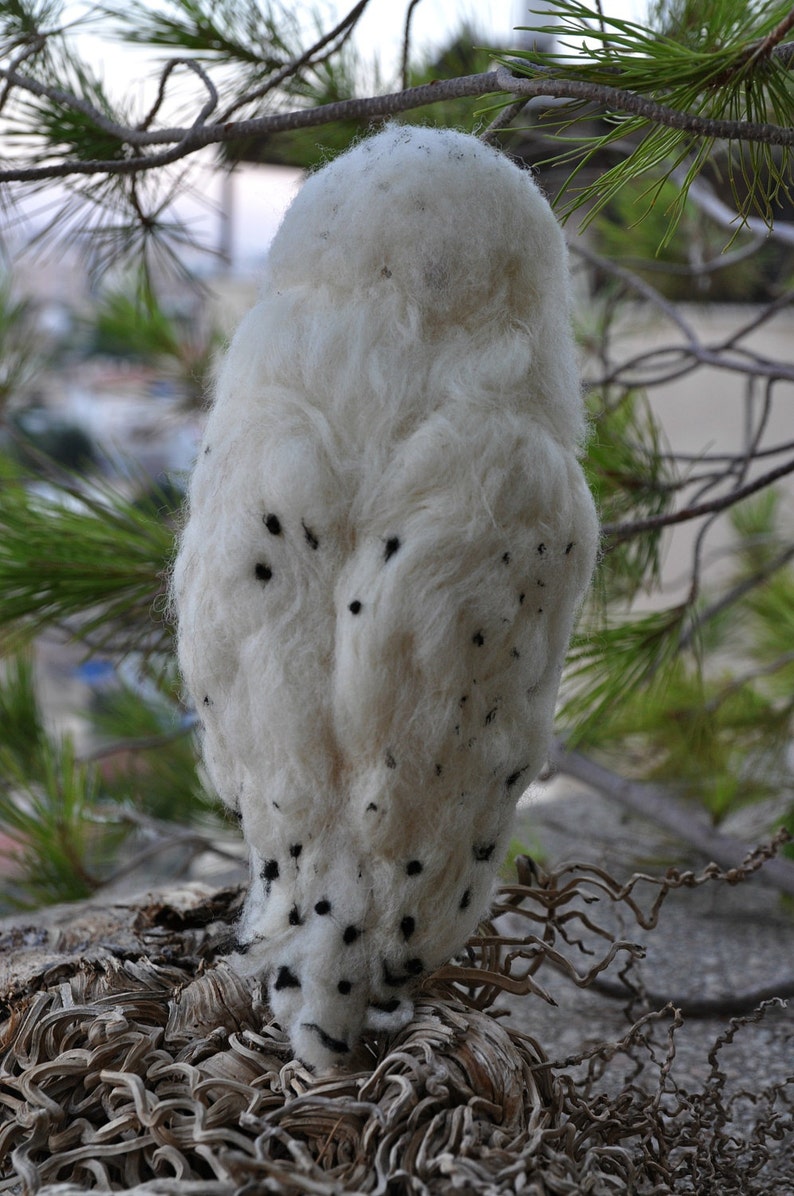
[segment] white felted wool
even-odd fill
[[[252,862],[251,884],[239,933],[238,968],[267,977],[272,1005],[301,1059],[320,1070],[344,1062],[363,1028],[393,1029],[409,1018],[415,981],[459,950],[489,907],[495,872],[508,842],[516,799],[543,764],[571,622],[591,575],[598,537],[594,508],[577,458],[585,422],[570,323],[567,255],[560,228],[529,174],[468,134],[396,125],[361,143],[309,178],[288,212],[272,246],[261,299],[241,324],[225,359],[190,490],[190,508],[172,580],[184,681],[202,716],[205,766],[222,799],[240,815]]]

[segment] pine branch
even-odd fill
[[[615,111],[631,113],[657,125],[709,139],[717,138],[775,146],[794,147],[794,129],[753,121],[715,119],[675,109],[627,91],[605,85],[555,78],[551,70],[536,68],[533,78],[519,78],[502,66],[495,71],[436,82],[381,96],[349,100],[241,121],[206,123],[201,112],[191,126],[151,130],[121,125],[71,93],[7,69],[0,70],[0,78],[14,86],[48,98],[89,118],[105,133],[118,139],[120,145],[139,150],[163,144],[172,147],[157,153],[90,161],[71,160],[39,166],[7,167],[0,171],[0,183],[45,181],[77,175],[113,174],[118,175],[149,171],[171,164],[207,146],[348,120],[366,121],[395,115],[449,99],[474,98],[505,93],[524,99],[547,96],[601,104]]]

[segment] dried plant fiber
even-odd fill
[[[780,1196],[794,1190],[790,1149],[794,1086],[760,1070],[753,1083],[742,1073],[729,1081],[731,1042],[759,1027],[763,1051],[763,1021],[781,1016],[779,1001],[766,1001],[748,1015],[708,1028],[701,1038],[704,1069],[699,1080],[680,1072],[676,1046],[685,1018],[671,1007],[632,1014],[614,1039],[598,1038],[586,1013],[576,1019],[580,1048],[563,1059],[555,1057],[556,1030],[549,1029],[542,1046],[495,1016],[508,993],[512,1009],[556,996],[564,1006],[566,989],[578,995],[610,975],[641,1006],[640,978],[630,964],[644,949],[615,935],[615,917],[630,931],[652,933],[668,893],[703,886],[735,886],[763,864],[767,850],[726,875],[716,869],[616,880],[595,866],[564,864],[548,875],[535,871],[499,893],[495,922],[470,941],[464,962],[423,981],[412,1022],[394,1035],[366,1035],[353,1070],[320,1080],[294,1059],[287,1039],[262,1001],[262,990],[229,968],[222,955],[240,894],[194,886],[149,893],[120,907],[98,901],[66,908],[48,926],[42,913],[0,923],[0,1194],[50,1196],[116,1192],[134,1196],[372,1195],[377,1196],[515,1196],[625,1196]],[[786,1052],[785,1021],[775,1039]]]
[[[567,254],[560,227],[529,173],[471,136],[448,130],[393,126],[359,144],[309,178],[289,210],[272,246],[260,301],[243,321],[226,355],[190,490],[190,507],[173,578],[182,675],[202,718],[204,761],[219,796],[239,815],[251,858],[251,884],[240,927],[237,969],[267,978],[270,1003],[302,1061],[319,1071],[348,1061],[363,1028],[396,1030],[410,1021],[415,984],[461,948],[489,908],[496,869],[508,843],[516,800],[544,763],[564,652],[595,557],[598,524],[578,459],[585,421],[571,328]]]

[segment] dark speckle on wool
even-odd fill
[[[484,643],[484,636],[482,631],[478,630],[472,637],[472,642],[477,646],[482,646]]]
[[[525,599],[525,595],[522,591],[521,593],[519,593],[518,599],[519,605],[522,605]]]
[[[440,777],[443,772],[443,767],[439,762],[435,766],[435,773],[436,777]]]
[[[366,808],[366,812],[377,812],[378,808],[377,804],[373,802],[369,802]]]
[[[326,899],[322,899],[316,903],[314,907],[316,914],[323,916],[330,913],[332,907],[330,901]]]
[[[516,659],[520,659],[520,653],[517,648],[513,647],[510,654],[512,658]]]
[[[390,1014],[394,1012],[400,1007],[401,1003],[400,998],[394,998],[383,1002],[371,1002],[370,1007],[384,1013]]]
[[[406,916],[401,919],[400,927],[403,937],[407,940],[412,936],[415,930],[415,919],[410,916]]]
[[[511,556],[509,552],[505,552],[502,556],[502,561],[505,565],[509,565],[511,560]]]
[[[358,927],[352,925],[348,925],[343,932],[343,941],[346,945],[350,945],[358,939],[361,933]]]
[[[538,554],[543,555],[546,551],[546,547],[545,543],[540,543],[537,547]]]
[[[338,981],[337,990],[341,995],[347,995],[351,992],[352,984],[350,980],[345,979]]]
[[[411,958],[406,961],[404,965],[405,970],[409,975],[413,975],[415,976],[421,974],[424,969],[423,961],[419,958]]]
[[[393,555],[399,550],[401,542],[398,537],[394,536],[388,538],[385,545],[384,556],[384,561],[388,562]]]
[[[281,534],[282,529],[280,521],[277,515],[271,513],[263,517],[263,520],[268,531],[272,535],[277,536]]]
[[[297,905],[293,905],[289,913],[289,924],[293,926],[298,926],[303,924],[303,919],[301,916],[299,909]]]
[[[574,542],[569,542],[566,547],[565,552],[567,556],[571,551],[574,546]]]
[[[306,541],[313,550],[318,549],[319,542],[317,538],[311,530],[303,520],[302,525]]]
[[[294,859],[296,859],[300,856],[303,849],[302,843],[295,843],[290,846],[289,851],[290,856]]]
[[[494,841],[486,844],[475,844],[472,849],[474,859],[478,862],[486,862],[490,860],[495,850],[496,845]]]
[[[279,878],[279,865],[277,859],[269,859],[263,862],[260,874],[263,880],[271,882]]]
[[[362,609],[362,605],[361,601],[357,600],[353,600],[348,607],[349,611],[354,615],[358,615]]]
[[[526,772],[528,766],[525,766],[517,769],[508,776],[505,783],[507,789],[511,789],[518,781],[523,773]],[[532,691],[528,691],[528,696],[531,696]]]
[[[410,861],[406,864],[405,871],[407,875],[412,876],[420,874],[423,870],[423,865],[421,861],[415,859]]]
[[[464,910],[469,907],[471,899],[471,889],[466,889],[463,894],[460,901],[459,905],[459,909]]]
[[[321,1027],[315,1023],[304,1023],[304,1028],[309,1029],[315,1033],[321,1043],[326,1049],[335,1054],[347,1054],[350,1050],[348,1043],[342,1040],[336,1039]]]
[[[279,990],[287,988],[301,988],[300,981],[288,967],[285,965],[280,967],[274,985],[274,989]]]
[[[385,758],[385,764],[388,769],[396,769],[396,761],[394,756],[391,751],[387,751]]]
[[[254,572],[257,579],[263,582],[268,582],[273,576],[271,568],[266,563],[258,562],[255,566]]]

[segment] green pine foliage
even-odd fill
[[[532,28],[558,38],[560,48],[550,52],[536,49],[512,51],[501,59],[513,72],[531,74],[538,68],[549,70],[556,77],[615,88],[688,115],[707,119],[770,123],[785,131],[794,125],[794,99],[787,56],[777,53],[776,31],[791,12],[787,0],[659,0],[648,27],[575,0],[554,0],[555,24]],[[561,150],[554,160],[570,163],[571,173],[564,187],[564,213],[583,210],[583,223],[587,225],[627,186],[645,182],[644,195],[650,207],[663,197],[665,182],[679,166],[684,176],[666,202],[667,226],[660,241],[663,248],[670,242],[683,215],[690,186],[722,145],[716,135],[699,135],[682,120],[677,128],[654,122],[650,113],[608,113],[604,131],[585,138],[567,132],[583,105],[572,100],[555,119],[560,129]],[[728,141],[725,168],[740,216],[755,214],[771,224],[780,198],[789,195],[791,183],[791,147],[787,144],[774,146],[749,138]],[[580,169],[596,155],[619,145],[614,164],[590,183],[579,185]]]
[[[664,782],[705,807],[716,823],[740,806],[769,797],[790,798],[794,817],[794,780],[790,765],[790,747],[794,733],[794,551],[773,490],[736,506],[731,516],[737,538],[732,571],[717,594],[708,594],[692,608],[686,604],[642,615],[622,615],[614,607],[591,614],[589,630],[578,632],[570,655],[564,718],[576,729],[570,738],[581,750],[594,752],[611,762],[623,775]]]
[[[10,843],[0,857],[3,876],[9,878],[0,891],[0,908],[80,899],[94,892],[119,847],[120,828],[98,817],[99,788],[96,770],[78,761],[71,739],[54,740],[45,729],[38,705],[31,657],[22,654],[5,659],[0,688],[0,725],[3,731],[0,746],[0,827]]]
[[[149,504],[138,506],[107,482],[95,480],[89,489],[66,478],[32,487],[12,461],[0,457],[0,627],[5,638],[14,642],[27,641],[48,627],[63,628],[94,650],[136,651],[142,648],[150,653],[169,649],[170,632],[163,619],[165,575],[173,552],[174,531],[168,522],[155,517]]]

